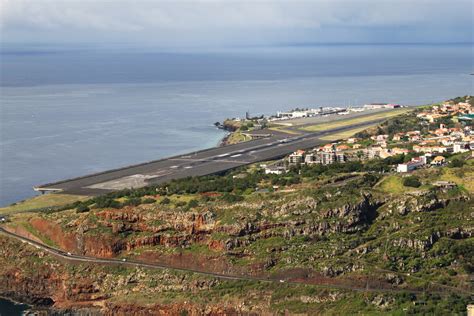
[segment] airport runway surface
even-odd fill
[[[379,119],[366,122],[319,132],[309,133],[303,133],[299,135],[287,134],[271,131],[272,136],[238,144],[212,148],[204,150],[121,168],[76,178],[37,186],[33,188],[38,191],[60,191],[64,193],[83,195],[97,195],[132,187],[136,188],[154,184],[159,184],[173,179],[214,174],[252,163],[280,158],[298,149],[305,149],[314,147],[329,142],[325,140],[321,140],[320,137],[360,127],[372,125],[380,122],[385,119]]]

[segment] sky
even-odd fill
[[[166,48],[193,47],[223,47],[320,43],[420,43],[473,42],[473,33],[474,0],[353,0],[271,1],[195,0],[191,1],[127,0],[0,0],[0,32],[3,43],[21,43],[25,44],[46,43],[76,44],[80,43],[148,45]]]

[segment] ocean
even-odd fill
[[[285,47],[253,47],[215,52],[165,53],[150,49],[97,49],[89,48],[3,46],[0,55],[0,207],[35,195],[32,187],[36,185],[214,146],[218,144],[224,133],[213,126],[214,122],[230,117],[243,117],[248,110],[251,114],[271,114],[277,111],[298,107],[340,106],[361,105],[371,102],[391,102],[409,105],[420,105],[473,93],[473,44],[431,45],[345,45],[341,44]]]
[[[24,312],[31,308],[27,305],[23,304],[18,304],[9,300],[4,299],[0,297],[0,316],[17,316],[24,315]]]

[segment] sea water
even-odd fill
[[[29,308],[29,306],[24,304],[20,304],[1,298],[0,299],[0,316],[12,316],[23,315],[23,312],[27,311]]]
[[[297,107],[339,106],[360,105],[370,102],[391,102],[409,105],[424,104],[473,93],[473,55],[471,43],[454,45],[322,45],[289,47],[245,48],[216,52],[193,52],[165,53],[151,49],[70,49],[63,47],[23,47],[3,45],[1,53],[0,76],[0,207],[34,195],[32,187],[37,184],[55,181],[205,148],[217,145],[224,134],[213,126],[214,122],[230,117],[243,117],[248,110],[251,115],[266,114]]]

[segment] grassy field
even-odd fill
[[[6,207],[0,208],[0,214],[9,214],[17,212],[36,209],[56,206],[60,206],[72,203],[77,201],[84,200],[90,198],[86,196],[71,195],[67,194],[53,193],[38,196],[16,203]]]
[[[434,168],[424,169],[415,171],[413,174],[421,179],[424,185],[419,188],[415,188],[405,187],[403,184],[403,178],[399,175],[391,175],[384,178],[377,186],[378,189],[387,193],[398,194],[402,194],[405,192],[416,190],[428,189],[429,185],[437,181],[448,181],[456,183],[459,186],[472,193],[474,192],[474,165],[473,167],[474,160],[470,159],[462,168],[441,168],[443,169]]]
[[[301,130],[310,131],[314,132],[315,131],[322,131],[346,126],[356,124],[363,123],[368,121],[380,119],[389,118],[405,113],[412,110],[408,108],[402,108],[400,109],[396,109],[392,111],[383,112],[365,116],[341,120],[337,120],[332,122],[325,123],[321,123],[313,125],[301,127]]]
[[[469,192],[474,193],[474,167],[470,166],[466,166],[462,168],[444,168],[441,177],[440,175],[440,180],[449,181],[453,182],[461,186]]]
[[[416,191],[417,189],[415,188],[407,187],[403,185],[403,179],[401,176],[395,175],[390,175],[381,181],[377,187],[381,190],[388,193],[398,194],[402,194],[406,192],[412,191]]]
[[[249,137],[245,135],[241,132],[237,131],[238,132],[232,132],[227,140],[227,143],[230,144],[235,144],[251,140],[251,137]]]
[[[269,130],[278,131],[276,132],[281,132],[293,135],[301,134],[294,130],[288,129],[288,126],[273,126],[275,127],[270,127]]]
[[[341,132],[336,133],[325,136],[320,137],[320,139],[330,141],[332,141],[340,139],[348,138],[359,132],[360,132],[366,129],[371,126],[375,125],[377,124],[372,124],[374,125],[369,125],[362,127],[360,127]]]

